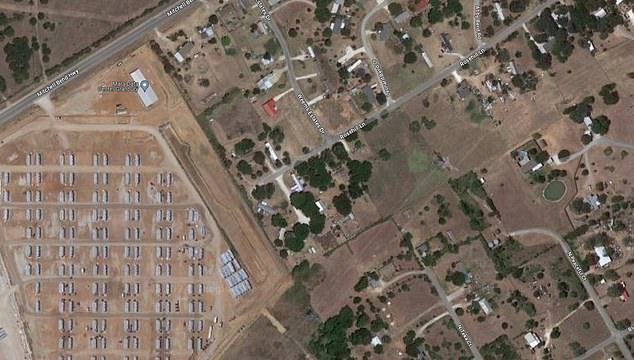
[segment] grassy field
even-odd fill
[[[385,216],[396,213],[400,209],[413,206],[430,194],[434,186],[443,183],[446,178],[446,174],[432,164],[432,155],[429,151],[426,143],[422,136],[409,130],[411,119],[408,115],[402,112],[394,112],[388,120],[381,121],[377,127],[371,131],[363,134],[372,152],[376,154],[383,148],[387,149],[391,154],[389,161],[375,161],[373,175],[369,184],[369,193],[381,214]]]

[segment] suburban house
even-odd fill
[[[405,10],[394,18],[394,21],[398,24],[403,24],[409,21],[413,15],[409,10]]]
[[[525,334],[524,337],[528,347],[532,350],[533,350],[539,346],[542,342],[541,338],[538,335],[531,331]]]
[[[629,25],[634,25],[634,11],[628,3],[623,0],[617,0],[616,5],[626,21],[627,21],[631,24]]]
[[[453,47],[451,43],[450,35],[448,33],[444,32],[440,34],[441,44],[441,50],[443,53],[447,53],[452,52],[454,51]]]
[[[489,302],[484,298],[478,298],[477,300],[478,304],[486,316],[490,315],[493,311],[493,310]]]
[[[260,214],[271,216],[276,214],[277,212],[276,210],[271,207],[265,202],[259,202],[257,205],[257,212]]]
[[[414,14],[418,14],[424,11],[427,7],[429,3],[429,0],[417,0],[414,7]]]
[[[535,159],[542,151],[538,143],[533,139],[531,139],[526,143],[522,145],[511,153],[523,173],[527,173],[537,171],[543,167],[543,163]]]
[[[462,99],[466,98],[467,96],[471,94],[471,87],[467,81],[463,79],[463,81],[459,83],[456,90],[459,97]]]
[[[194,43],[190,41],[188,42],[187,42],[179,48],[179,49],[174,55],[174,56],[179,63],[183,63],[184,62],[186,58],[194,47]]]
[[[279,114],[278,107],[277,109],[276,101],[272,98],[262,104],[262,107],[267,114],[268,115],[272,118],[276,118]]]
[[[597,255],[599,259],[597,263],[601,268],[603,268],[610,264],[612,260],[608,254],[606,249],[605,246],[597,246],[593,248],[596,255]]]
[[[582,200],[587,204],[588,204],[593,211],[599,209],[599,208],[601,204],[597,195],[595,194],[591,194],[587,196]]]
[[[273,87],[274,83],[274,73],[270,73],[258,81],[256,85],[260,90],[265,91]]]
[[[375,105],[377,100],[376,99],[376,95],[374,91],[370,85],[366,85],[361,89],[366,98],[367,102],[373,105]]]

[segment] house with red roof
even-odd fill
[[[277,108],[276,101],[272,98],[262,104],[262,106],[264,110],[270,117],[275,118],[279,115],[278,109]]]
[[[415,8],[414,13],[417,14],[418,14],[425,10],[429,3],[429,0],[417,0],[415,4]]]

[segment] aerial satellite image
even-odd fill
[[[634,358],[634,215],[634,0],[0,0],[0,360],[621,360]]]

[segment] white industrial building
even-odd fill
[[[140,83],[147,80],[140,69],[137,69],[130,73],[132,79],[140,85],[137,90],[137,94],[138,94],[145,107],[149,107],[158,101],[158,97],[155,92],[151,85],[148,85],[147,89],[141,89]]]

